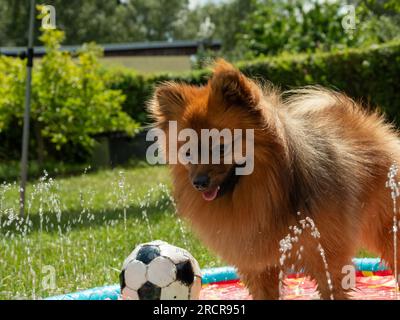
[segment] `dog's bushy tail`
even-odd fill
[[[286,91],[282,95],[283,103],[292,110],[307,111],[314,111],[329,107],[346,108],[346,111],[355,111],[359,109],[357,103],[346,95],[342,93],[319,86],[308,86],[300,88]]]

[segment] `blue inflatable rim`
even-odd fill
[[[110,285],[106,286],[93,288],[82,291],[55,296],[47,298],[47,300],[117,300],[120,294],[120,285]],[[236,280],[239,278],[235,268],[227,266],[228,267],[222,267],[203,269],[202,272],[202,284],[216,283],[225,281]],[[387,268],[380,258],[354,258],[353,262],[357,271],[367,271],[374,272],[387,270]]]

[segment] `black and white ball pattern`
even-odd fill
[[[199,298],[201,287],[201,272],[198,263],[188,251],[171,245],[163,241],[157,240],[152,242],[139,245],[133,251],[124,262],[120,276],[121,294],[121,299],[132,300],[186,300],[188,299],[195,300]]]

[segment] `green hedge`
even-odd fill
[[[379,107],[388,114],[389,119],[394,120],[400,125],[400,41],[390,43],[362,49],[351,49],[336,52],[296,55],[283,55],[278,57],[237,63],[238,67],[247,75],[262,80],[267,80],[284,89],[313,84],[319,84],[345,92],[351,97],[362,100],[365,104],[375,107]],[[151,95],[155,84],[167,80],[179,81],[192,84],[204,84],[210,74],[210,70],[203,70],[181,74],[160,74],[147,77],[126,71],[110,71],[108,82],[113,89],[121,89],[127,98],[122,108],[135,119],[142,123],[146,122],[145,104]]]
[[[80,158],[89,158],[95,144],[94,136],[112,131],[133,134],[139,125],[129,115],[122,111],[122,105],[126,97],[118,90],[110,89],[103,71],[103,67],[99,59],[101,55],[101,48],[91,44],[85,45],[74,55],[59,49],[65,34],[58,30],[44,30],[40,38],[46,49],[46,53],[39,63],[35,64],[32,76],[32,101],[30,110],[31,132],[33,139],[30,139],[30,154],[41,163],[58,155],[61,159],[74,161]],[[26,60],[15,58],[0,56],[0,159],[10,159],[12,154],[19,154],[21,149],[18,145],[21,139],[24,105],[24,97],[26,77]],[[83,155],[78,157],[79,152]]]
[[[284,88],[314,84],[318,84],[342,91],[354,98],[361,100],[367,105],[373,107],[380,107],[388,116],[391,120],[395,120],[400,125],[400,41],[377,46],[366,49],[351,49],[339,52],[276,58],[269,61],[257,61],[239,64],[245,74],[263,77]]]
[[[170,80],[196,85],[200,85],[205,83],[211,73],[210,70],[203,70],[190,72],[179,74],[168,73],[146,76],[127,70],[118,69],[113,71],[112,69],[107,71],[107,81],[111,89],[121,90],[126,97],[126,99],[122,106],[123,110],[129,114],[134,119],[143,125],[148,124],[148,119],[145,108],[147,101],[151,98],[155,85],[164,81],[172,81]]]
[[[360,99],[365,103],[373,107],[379,107],[387,114],[389,119],[395,121],[400,127],[400,41],[363,49],[350,49],[338,52],[295,55],[282,55],[277,57],[237,63],[238,67],[247,75],[260,80],[267,80],[284,89],[313,84],[319,84],[345,92],[353,98]],[[122,104],[122,109],[138,122],[143,125],[147,124],[148,120],[145,108],[146,103],[151,96],[155,85],[163,81],[173,80],[196,85],[204,84],[210,75],[211,71],[207,69],[179,74],[158,74],[147,76],[123,69],[104,69],[102,73],[105,86],[109,89],[118,89],[127,97]],[[20,151],[21,122],[12,124],[0,134],[0,159],[18,159]],[[62,154],[71,154],[70,159],[81,159],[88,156],[76,147],[70,147],[66,145]],[[11,105],[7,106],[7,102],[14,101],[3,94],[0,101],[6,102],[5,106],[8,111],[18,112],[19,109]],[[8,73],[16,79],[6,83],[18,85],[18,71],[12,72],[7,67]],[[5,119],[0,112],[0,122]],[[2,91],[8,92],[6,87],[1,87]],[[0,81],[4,78],[0,71]],[[22,98],[22,94],[13,95]]]

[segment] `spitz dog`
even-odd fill
[[[168,121],[176,121],[178,129],[189,128],[199,131],[203,129],[254,129],[254,169],[251,174],[238,176],[232,171],[238,164],[170,164],[173,179],[174,193],[179,214],[191,221],[193,228],[206,245],[222,257],[224,261],[235,266],[254,299],[278,299],[280,283],[280,242],[302,219],[311,218],[319,230],[320,238],[315,238],[305,229],[285,259],[285,268],[293,267],[304,272],[318,283],[318,289],[322,299],[348,299],[349,288],[343,284],[345,266],[352,265],[352,259],[360,247],[376,252],[393,268],[394,264],[393,217],[393,203],[390,190],[386,185],[389,169],[393,163],[400,161],[400,143],[395,130],[376,112],[367,111],[344,94],[318,87],[309,87],[282,93],[270,86],[263,86],[248,78],[230,64],[220,59],[215,64],[212,75],[207,84],[199,87],[170,82],[159,85],[148,107],[157,127],[168,132]],[[331,281],[328,281],[324,263],[318,250],[318,242],[324,250]]]

